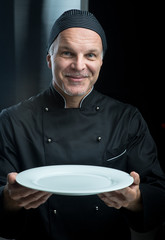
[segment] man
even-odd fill
[[[54,239],[59,240],[72,239],[122,239],[131,240],[130,227],[137,231],[147,231],[156,226],[162,221],[165,208],[164,204],[165,200],[164,174],[161,170],[157,158],[156,148],[146,124],[138,110],[132,106],[125,104],[103,95],[94,90],[93,87],[98,78],[107,46],[105,34],[101,26],[94,16],[89,12],[77,10],[69,10],[60,16],[55,23],[50,34],[47,59],[48,66],[51,70],[53,78],[51,86],[44,92],[8,109],[3,110],[0,116],[0,185],[0,235],[5,237],[19,239]],[[16,182],[16,175],[23,170],[46,165],[58,165],[61,164],[78,164],[104,166],[114,168],[128,172],[135,180],[131,186],[121,190],[90,196],[60,196],[23,187]]]

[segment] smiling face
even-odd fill
[[[61,32],[56,39],[53,44],[47,56],[48,67],[52,69],[53,83],[54,87],[59,91],[66,97],[69,96],[76,97],[78,96],[82,98],[84,96],[90,91],[97,80],[100,70],[102,63],[103,50],[102,46],[102,42],[100,36],[94,31],[82,28],[70,28]]]

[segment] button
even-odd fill
[[[58,213],[57,212],[57,210],[53,210],[54,214]]]
[[[51,143],[52,141],[51,137],[50,139],[49,137],[47,140],[48,143]]]
[[[45,107],[45,111],[48,112],[49,111],[48,107]]]
[[[100,142],[102,138],[101,137],[100,135],[97,139],[98,142]]]
[[[100,210],[99,209],[98,205],[97,207],[96,205],[96,211]]]
[[[96,111],[99,111],[100,109],[100,107],[98,105],[96,108]]]

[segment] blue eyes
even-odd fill
[[[96,54],[90,53],[86,55],[88,56],[86,57],[92,58],[97,57],[94,55]]]
[[[71,56],[73,55],[69,52],[63,52],[62,55],[70,57]]]
[[[62,51],[62,56],[68,58],[72,58],[76,56],[74,53],[68,51],[64,51],[63,53]],[[87,59],[95,59],[96,57],[96,55],[92,53],[89,53],[85,55]]]

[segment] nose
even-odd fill
[[[72,69],[73,69],[77,71],[81,71],[85,69],[85,58],[84,60],[83,56],[76,56],[71,64]]]

